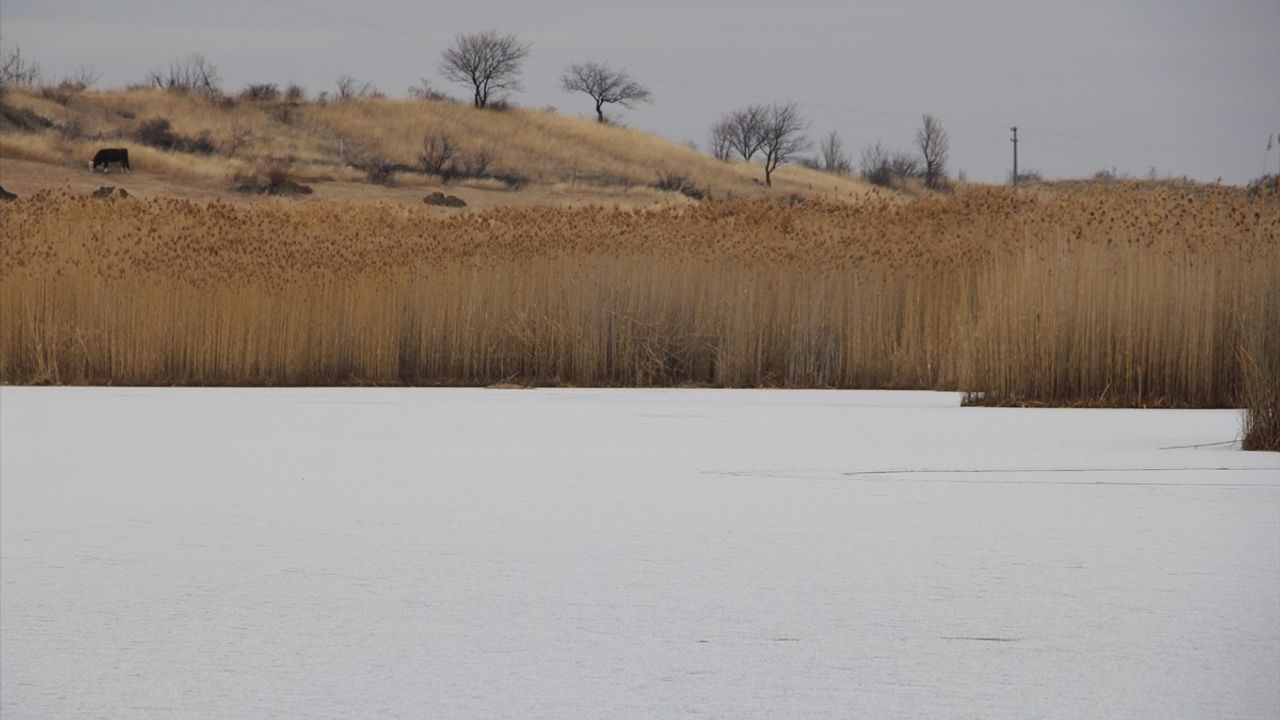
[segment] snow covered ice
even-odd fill
[[[4,388],[0,390],[0,710],[4,718],[678,718],[1273,718],[1280,714],[1280,455],[1239,452],[1237,411],[962,409],[953,393],[815,391],[371,389]]]

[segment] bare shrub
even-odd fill
[[[24,57],[19,46],[15,44],[5,48],[0,48],[0,90],[9,85],[20,86],[32,86],[38,84],[42,76],[41,70],[38,64]]]
[[[64,138],[73,140],[86,138],[87,133],[83,123],[79,118],[73,117],[58,127],[59,134]]]
[[[862,152],[859,163],[859,175],[868,182],[881,187],[888,187],[892,185],[894,176],[890,166],[889,154],[879,142],[865,146]]]
[[[865,147],[861,155],[858,168],[859,175],[865,180],[877,186],[902,188],[906,187],[908,180],[921,177],[920,162],[912,153],[904,151],[890,151],[884,148],[879,141]]]
[[[427,101],[457,102],[445,93],[435,88],[431,82],[425,78],[421,78],[418,84],[408,89],[408,95],[411,99]]]
[[[281,94],[278,85],[271,83],[259,83],[248,85],[241,91],[240,96],[241,99],[252,102],[273,102],[279,99]]]
[[[217,151],[217,147],[211,137],[211,132],[206,129],[199,132],[196,136],[183,138],[179,149],[186,152],[207,155],[213,154]]]
[[[424,136],[422,143],[422,150],[417,159],[424,173],[435,175],[444,176],[452,171],[452,162],[457,150],[456,146],[448,135],[442,132]]]
[[[216,67],[201,54],[197,53],[170,63],[167,69],[154,71],[147,76],[147,84],[156,88],[178,92],[190,92],[213,98],[221,93],[221,79]]]
[[[66,75],[59,84],[83,91],[93,88],[99,82],[101,75],[92,66],[82,63]]]
[[[372,83],[358,80],[352,76],[344,74],[337,79],[335,98],[339,101],[347,101],[381,96],[381,94]]]
[[[394,174],[399,170],[398,166],[383,156],[375,156],[365,161],[362,165],[367,180],[374,184],[389,186],[395,185]]]
[[[197,135],[192,137],[179,135],[172,130],[171,122],[166,118],[152,118],[141,123],[133,134],[135,139],[145,145],[160,149],[208,155],[216,152],[217,148],[211,137],[210,130],[203,130]]]
[[[889,166],[895,179],[900,183],[905,183],[906,179],[917,178],[923,178],[923,172],[920,162],[912,153],[905,151],[895,151],[889,155]]]
[[[491,144],[469,152],[459,154],[456,165],[458,173],[465,177],[480,178],[486,176],[496,157],[496,148]]]
[[[52,101],[64,106],[68,105],[73,97],[79,91],[71,87],[60,84],[58,85],[48,85],[40,87],[39,94],[41,98]]]
[[[35,132],[54,127],[54,123],[49,119],[36,113],[28,108],[19,108],[0,103],[0,131],[6,131],[11,130],[23,132]]]
[[[666,192],[676,192],[696,200],[702,200],[707,196],[707,192],[682,174],[671,172],[660,172],[656,180],[651,187]]]
[[[284,90],[283,97],[284,101],[290,103],[300,103],[306,101],[306,91],[301,85],[295,84],[291,84]]]
[[[509,190],[520,190],[529,184],[533,180],[528,176],[513,170],[505,169],[500,169],[492,172],[489,177],[499,181],[506,185]]]
[[[41,97],[58,103],[65,106],[77,95],[85,91],[97,83],[100,76],[91,66],[81,64],[55,85],[47,85],[40,88]]]
[[[230,130],[227,139],[224,143],[224,147],[223,151],[228,158],[234,158],[238,151],[250,142],[253,136],[253,131],[249,128],[239,124],[235,124]]]
[[[174,149],[179,142],[178,137],[172,130],[171,121],[166,118],[153,118],[143,121],[134,132],[135,139],[145,145],[162,149]]]

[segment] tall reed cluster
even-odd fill
[[[56,194],[36,196],[0,207],[0,380],[11,383],[221,384],[485,384],[504,381],[544,384],[932,388],[965,389],[986,402],[1147,406],[1224,406],[1240,400],[1248,377],[1274,375],[1280,269],[1280,203],[1232,191],[1114,188],[1106,193],[1024,197],[989,188],[904,202],[716,202],[663,210],[511,209],[448,216],[406,207],[314,203],[200,204],[175,200],[95,200]]]

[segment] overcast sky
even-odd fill
[[[1105,167],[1141,176],[1150,171],[1238,183],[1261,175],[1267,137],[1280,131],[1280,0],[597,0],[398,0],[351,2],[328,0],[5,0],[0,5],[0,32],[53,77],[87,63],[102,73],[102,85],[125,85],[190,52],[201,52],[217,66],[229,90],[254,82],[300,83],[313,92],[330,88],[344,72],[372,82],[387,94],[401,95],[422,76],[462,98],[466,89],[445,85],[435,66],[455,32],[495,28],[517,34],[533,46],[517,102],[587,116],[590,102],[559,90],[558,73],[572,60],[595,59],[626,67],[655,91],[656,103],[625,113],[624,123],[678,140],[704,143],[709,125],[723,112],[754,101],[799,101],[816,137],[835,128],[856,154],[865,144],[879,140],[891,147],[908,147],[922,112],[939,116],[951,137],[951,168],[986,182],[1004,180],[1012,163],[1008,126],[1019,125],[1020,166],[1053,177],[1088,175]],[[1277,172],[1280,148],[1272,148],[1268,172]]]

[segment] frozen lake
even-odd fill
[[[955,394],[815,391],[370,389],[142,389],[5,387],[0,392],[0,707],[3,718],[790,718],[1273,718],[1280,714],[1280,455],[1237,451],[1239,416],[1231,411],[1035,410],[960,408]]]

